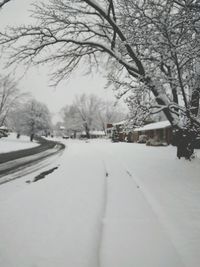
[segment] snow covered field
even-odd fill
[[[19,139],[16,138],[16,133],[11,133],[8,137],[4,137],[0,139],[0,153],[4,153],[12,151],[20,150],[34,147],[39,145],[36,141],[30,142],[30,137],[21,135]]]
[[[5,267],[67,267],[170,267],[200,267],[200,257],[199,253],[200,243],[200,158],[197,158],[191,162],[176,159],[174,147],[147,147],[141,144],[111,143],[109,141],[97,140],[87,142],[66,140],[66,150],[56,165],[60,167],[41,181],[28,184],[24,180],[33,179],[33,175],[23,178],[16,191],[11,188],[9,193],[9,184],[5,184],[0,187],[0,193],[6,197],[0,199],[0,266]]]

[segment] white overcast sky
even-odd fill
[[[19,83],[19,88],[25,91],[31,92],[32,95],[38,100],[45,103],[53,114],[58,114],[61,108],[67,104],[71,104],[75,96],[76,95],[84,93],[90,94],[91,93],[98,95],[104,99],[111,100],[115,100],[114,95],[111,89],[104,89],[106,81],[102,74],[96,74],[84,76],[83,74],[84,66],[81,66],[82,71],[77,71],[69,80],[65,80],[55,88],[49,87],[50,84],[48,74],[48,67],[31,68],[25,76]],[[4,29],[8,25],[26,24],[31,21],[30,15],[31,3],[35,1],[31,0],[12,0],[1,10],[0,17],[0,30]],[[2,65],[0,62],[0,70],[2,73]],[[23,65],[19,67],[23,69]]]

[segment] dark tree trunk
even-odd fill
[[[181,130],[183,129],[178,129],[175,134],[175,143],[177,147],[177,156],[179,159],[183,157],[186,159],[190,160],[194,152],[194,144],[196,136],[192,131],[191,129],[187,129]]]
[[[195,87],[192,92],[191,101],[191,106],[190,110],[192,115],[195,116],[197,116],[199,111],[199,107],[200,93],[200,77],[198,77],[197,81],[196,79],[196,83]]]
[[[86,138],[90,139],[90,131],[86,122],[85,126]]]
[[[34,136],[33,132],[30,136],[30,141],[32,142],[34,138]]]
[[[89,131],[86,131],[86,138],[90,139],[90,135]]]
[[[166,104],[161,97],[160,97],[158,92],[154,85],[152,83],[150,78],[148,76],[145,80],[145,83],[148,87],[155,97],[157,103],[162,106],[166,106]],[[168,108],[164,108],[163,111],[166,117],[171,124],[173,124],[173,118],[172,114]]]
[[[75,129],[73,132],[73,138],[76,139],[77,133],[77,131]]]
[[[173,102],[176,102],[174,103],[178,104],[178,97],[177,92],[175,87],[173,90],[172,88]]]

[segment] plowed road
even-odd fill
[[[6,153],[0,154],[0,184],[16,179],[25,174],[29,173],[42,167],[48,164],[49,157],[55,156],[59,154],[64,150],[65,146],[64,144],[58,142],[46,140],[46,139],[39,138],[38,141],[40,145],[36,147],[28,149]]]

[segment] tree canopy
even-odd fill
[[[137,87],[150,92],[156,103],[154,107],[159,111],[163,111],[173,127],[190,131],[197,134],[200,123],[198,117],[200,88],[199,84],[200,76],[199,72],[200,42],[199,34],[200,6],[198,1],[192,0],[103,0],[99,1],[93,0],[51,0],[47,3],[35,4],[32,13],[36,20],[35,25],[27,25],[10,29],[0,35],[0,43],[11,50],[10,64],[17,64],[21,62],[28,64],[41,64],[48,63],[52,65],[53,71],[53,80],[57,83],[71,74],[82,61],[89,68],[103,63],[114,78],[120,83],[124,81],[124,77],[133,84],[133,88]],[[131,89],[134,95],[135,91]]]
[[[31,136],[36,134],[43,135],[50,133],[52,125],[51,122],[51,115],[46,105],[32,98],[30,98],[23,104],[19,107],[16,108],[12,114],[11,119],[11,123],[10,121],[11,126],[16,132],[26,134]]]

